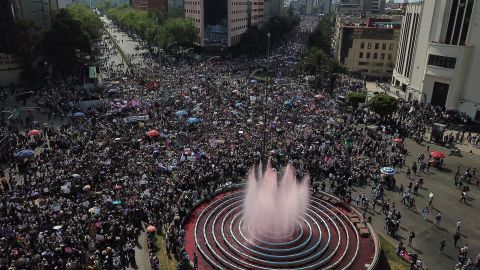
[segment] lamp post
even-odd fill
[[[263,137],[263,145],[262,149],[263,155],[263,160],[266,160],[266,154],[267,126],[267,112],[266,108],[268,100],[268,96],[270,83],[270,43],[271,33],[268,33],[267,36],[267,86],[265,89],[264,95],[263,110],[263,120],[264,124]]]

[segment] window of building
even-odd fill
[[[371,53],[367,52],[366,57],[368,59],[370,59],[370,54]]]
[[[430,54],[428,60],[428,65],[440,67],[445,68],[454,69],[456,64],[456,58],[451,57],[447,57],[443,56],[435,55]]]
[[[388,60],[391,60],[392,58],[392,54],[388,54]]]
[[[368,45],[368,49],[371,49],[372,47],[372,43],[369,42]]]
[[[375,43],[375,49],[378,50],[379,48],[379,43]]]
[[[386,54],[382,53],[381,52],[380,59],[384,60],[385,59],[385,55]]]
[[[376,53],[374,53],[373,58],[376,59],[378,58],[378,54]]]
[[[394,49],[394,44],[390,44],[389,49],[392,50]]]
[[[359,58],[363,58],[363,52],[360,52],[359,54]]]
[[[382,50],[386,50],[386,43],[383,43],[382,46]]]
[[[369,62],[360,61],[359,60],[358,65],[362,66],[369,65]]]

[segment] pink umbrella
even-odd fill
[[[39,130],[33,129],[35,130],[31,130],[28,132],[28,136],[33,136],[40,135],[41,133],[41,131]]]
[[[147,228],[147,232],[152,233],[156,232],[156,230],[157,230],[155,226],[151,225],[150,224]]]
[[[441,152],[437,151],[433,151],[429,154],[433,157],[436,158],[445,158],[445,155]]]
[[[148,136],[152,138],[155,137],[157,137],[161,134],[156,130],[151,130],[146,133],[147,135]]]

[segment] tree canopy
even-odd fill
[[[35,69],[34,64],[36,60],[40,54],[38,44],[41,38],[41,33],[40,28],[30,21],[19,20],[16,22],[15,29],[16,33],[15,37],[15,41],[16,47],[15,54],[21,62],[23,66],[22,77],[27,78],[34,78],[37,73]]]
[[[182,46],[190,46],[194,41],[197,35],[197,31],[190,19],[182,18],[172,18],[166,20],[161,26],[159,32],[159,36],[160,46],[165,49],[167,48],[168,44],[173,43],[177,43]]]
[[[361,103],[365,103],[367,97],[367,93],[365,92],[355,92],[351,91],[347,93],[347,102],[353,106],[354,107],[359,107],[357,106]]]
[[[154,42],[156,39],[158,28],[157,20],[155,17],[154,13],[150,13],[145,11],[138,10],[125,6],[113,8],[108,9],[106,13],[109,18],[116,22],[120,26],[129,30],[137,34],[142,38],[150,42]]]
[[[330,17],[327,16],[322,18],[322,19],[312,32],[309,37],[309,47],[317,47],[323,50],[329,57],[332,53],[331,42],[333,36],[334,20]]]
[[[337,74],[344,74],[347,72],[345,68],[339,62],[334,59],[329,57],[321,48],[315,47],[311,47],[307,52],[302,59],[300,64],[304,70],[311,75],[315,75],[317,78],[317,84],[320,78],[329,78],[329,86],[333,87],[336,80]]]
[[[102,27],[102,23],[99,17],[89,8],[84,5],[80,4],[75,4],[67,7],[66,12],[73,18],[80,21],[84,30],[88,33],[91,39],[94,40],[100,38],[100,31]]]
[[[253,54],[264,53],[267,49],[267,33],[271,33],[271,45],[278,41],[282,39],[287,34],[291,32],[295,26],[299,24],[301,18],[291,15],[293,16],[275,16],[271,18],[266,22],[262,28],[254,27],[249,28],[243,36],[238,47],[242,53]]]
[[[371,99],[370,98],[369,105],[370,109],[374,112],[382,116],[384,116],[392,114],[397,108],[397,101],[398,100],[393,97],[383,93],[382,93],[374,95]]]
[[[67,11],[63,10],[58,13],[54,19],[52,27],[50,31],[46,32],[41,47],[45,49],[45,54],[56,69],[57,70],[64,73],[69,71],[77,65],[77,60],[75,50],[87,53],[91,52],[91,41],[89,36],[82,26],[81,21],[74,19]]]

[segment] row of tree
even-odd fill
[[[160,44],[161,47],[165,48],[172,43],[176,43],[182,46],[190,46],[192,45],[197,33],[192,21],[190,19],[178,17],[175,15],[166,15],[160,12],[155,13],[137,10],[126,6],[120,6],[122,7],[111,8],[106,11],[107,16],[114,21],[120,26],[138,35],[143,39],[150,43]]]
[[[156,39],[158,31],[158,24],[154,14],[146,11],[137,10],[126,6],[120,6],[122,7],[111,8],[106,11],[107,16],[114,21],[120,26],[138,35],[143,39],[152,42]]]
[[[75,67],[78,62],[78,52],[90,53],[92,48],[92,40],[100,38],[100,30],[102,26],[102,22],[93,11],[82,5],[71,5],[67,9],[59,11],[52,19],[52,26],[49,30],[45,31],[38,27],[32,21],[17,21],[16,26],[16,40],[17,46],[16,55],[23,65],[23,75],[25,79],[35,79],[45,71],[43,69],[51,65],[55,71],[67,73]]]

